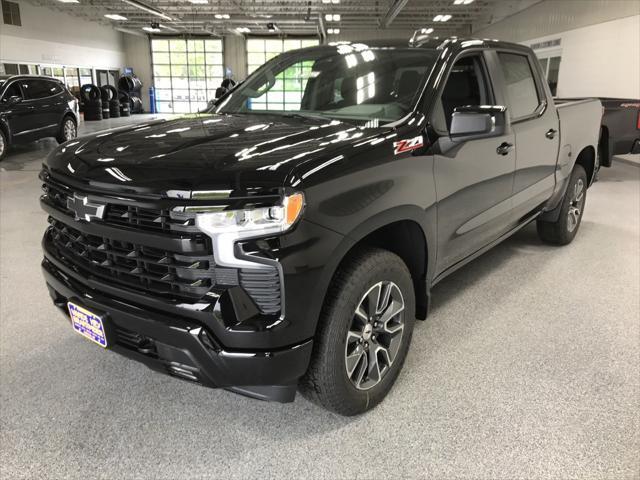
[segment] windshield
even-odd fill
[[[261,67],[211,111],[218,113],[262,113],[321,117],[365,123],[371,121],[377,123],[390,122],[400,119],[411,110],[436,59],[436,51],[415,48],[369,47],[364,44],[344,44],[299,50],[282,54]]]

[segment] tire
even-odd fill
[[[383,400],[392,387],[402,367],[410,344],[415,318],[415,296],[412,278],[403,260],[389,251],[373,248],[367,248],[352,257],[338,269],[326,297],[319,320],[310,366],[300,382],[300,391],[305,397],[338,414],[349,416],[359,414],[371,409]],[[383,325],[382,322],[371,323],[371,315],[366,315],[370,298],[377,298],[384,308],[379,310],[377,306],[370,311],[388,313],[397,310],[402,300],[404,308]],[[379,375],[370,375],[369,364],[376,357]],[[383,292],[390,292],[387,305]],[[387,347],[387,357],[379,347]],[[396,332],[392,337],[385,329]]]
[[[98,101],[92,101],[85,104],[84,113],[84,121],[93,121],[102,120],[102,103],[99,99]]]
[[[7,154],[8,148],[9,150],[9,143],[6,135],[2,129],[0,129],[0,161],[4,159]]]
[[[62,123],[61,123],[58,135],[56,137],[57,143],[61,144],[72,139],[77,137],[77,124],[71,115],[66,115],[63,119]]]
[[[117,98],[114,100],[110,100],[109,105],[110,117],[112,118],[116,118],[120,117],[120,104]]]
[[[558,245],[566,245],[572,242],[578,231],[584,211],[586,200],[588,182],[586,173],[584,169],[581,165],[575,165],[570,178],[568,186],[562,201],[558,219],[554,222],[537,220],[537,231],[540,239],[547,243]]]

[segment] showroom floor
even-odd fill
[[[488,478],[637,478],[640,473],[640,372],[640,168],[620,162],[603,171],[590,193],[581,229],[573,245],[561,248],[542,245],[531,226],[439,284],[433,291],[434,308],[428,321],[418,323],[405,368],[389,397],[374,412],[352,419],[329,414],[299,396],[292,405],[261,403],[226,392],[207,389],[158,374],[80,338],[51,303],[39,271],[41,235],[47,223],[38,205],[40,162],[55,142],[43,141],[13,151],[0,165],[0,445],[0,478],[244,478],[267,477],[381,478],[385,477]],[[98,123],[100,128],[143,119],[139,117]],[[81,133],[97,127],[84,123]]]

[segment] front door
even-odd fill
[[[434,149],[434,170],[437,200],[438,230],[437,273],[441,273],[482,248],[508,231],[512,205],[511,199],[515,167],[515,137],[512,133],[464,141],[452,140],[449,135],[450,119],[455,108],[464,106],[499,105],[503,100],[491,87],[491,77],[487,68],[486,54],[479,53],[464,56],[456,61],[451,71],[431,119],[431,126],[440,134]]]
[[[30,129],[29,114],[31,110],[29,104],[24,101],[24,97],[20,85],[19,81],[14,81],[6,88],[0,100],[5,117],[10,129],[13,140],[20,142],[22,137],[29,135],[28,130]],[[18,97],[22,99],[21,102],[10,104],[10,97]]]

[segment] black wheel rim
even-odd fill
[[[345,367],[348,378],[355,388],[359,390],[368,390],[380,383],[390,369],[396,359],[401,346],[404,328],[404,316],[405,302],[399,287],[391,281],[380,281],[373,286],[364,294],[353,315],[347,335],[345,349]]]

